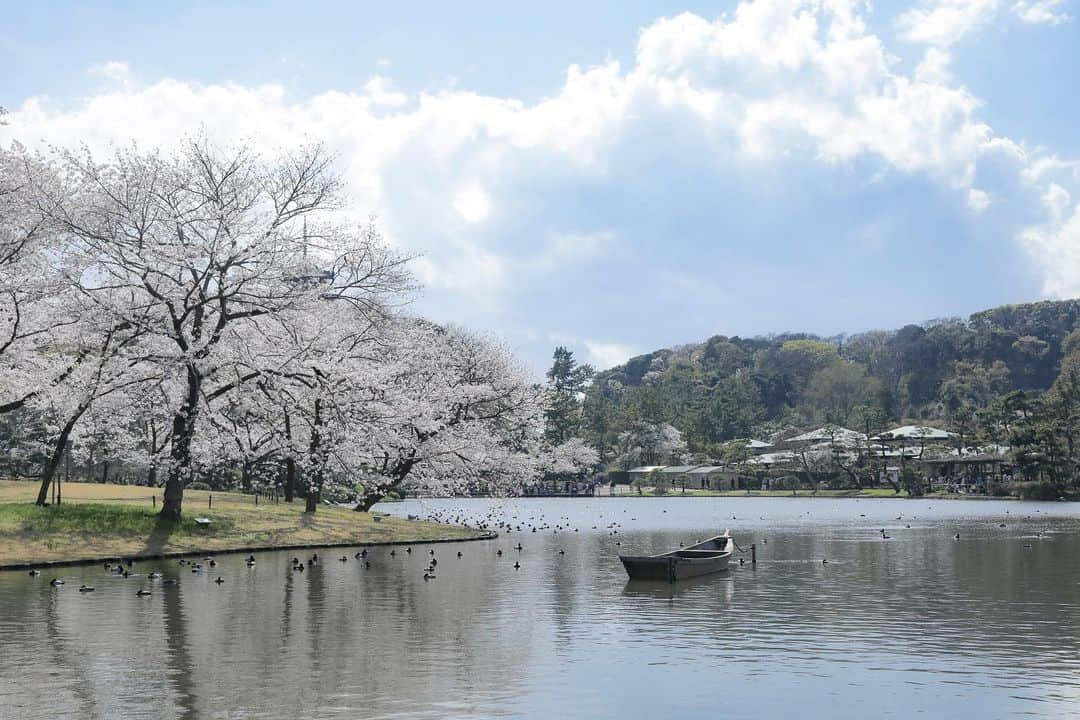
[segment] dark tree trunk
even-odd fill
[[[67,422],[61,430],[44,471],[36,502],[37,505],[42,506],[46,505],[51,484],[68,444],[70,435],[78,420],[85,411],[85,407],[80,407]]]
[[[285,459],[286,469],[284,496],[285,502],[290,503],[294,501],[296,477],[296,466],[295,459],[290,455]],[[285,412],[284,417],[284,422],[285,436],[287,441],[291,442],[292,437],[291,432],[291,424],[289,415]]]
[[[163,496],[162,509],[159,516],[166,519],[177,520],[181,519],[183,491],[191,477],[191,445],[194,434],[198,410],[199,393],[202,379],[193,368],[188,368],[187,387],[185,403],[174,416],[170,455],[171,462]]]
[[[157,481],[157,469],[156,465],[151,465],[148,472],[147,481],[148,487],[156,487]]]
[[[315,512],[317,508],[325,478],[326,454],[321,442],[321,398],[316,398],[314,402],[314,414],[309,453],[310,466],[311,470],[306,497],[305,512]]]
[[[291,457],[287,457],[285,461],[286,473],[285,479],[284,494],[285,502],[290,503],[294,501],[296,474],[296,466],[295,459]]]
[[[390,490],[397,487],[408,475],[417,462],[415,458],[411,457],[398,463],[391,474],[395,481],[389,487],[383,488],[380,492],[368,494],[363,497],[354,508],[355,511],[362,512],[367,512],[376,504],[385,497],[386,493]]]
[[[105,460],[103,463],[102,473],[100,481],[101,484],[106,484],[108,479],[109,461]]]
[[[385,496],[380,494],[364,496],[354,509],[359,512],[367,512]]]

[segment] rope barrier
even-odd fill
[[[751,560],[751,565],[755,567],[757,563],[756,556],[756,544],[752,544],[750,548]],[[746,554],[747,551],[739,546],[736,541],[732,537],[732,543],[737,550],[741,553]],[[738,560],[741,566],[744,562],[743,559]]]

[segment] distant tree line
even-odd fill
[[[1080,300],[1065,300],[1006,306],[977,313],[966,319],[949,318],[903,328],[827,338],[799,333],[749,338],[715,336],[702,343],[654,351],[602,372],[588,372],[588,381],[574,388],[575,410],[560,408],[560,415],[574,418],[569,432],[582,438],[596,451],[601,465],[607,468],[666,462],[720,460],[736,453],[729,441],[753,437],[770,438],[789,430],[831,423],[873,435],[902,422],[933,424],[954,431],[964,446],[1007,445],[1022,476],[1063,485],[1076,485],[1080,476],[1077,437],[1080,421]],[[568,366],[565,355],[556,365]]]

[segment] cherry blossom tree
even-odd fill
[[[555,475],[579,476],[595,468],[599,463],[599,453],[586,441],[580,438],[571,438],[565,442],[550,448],[545,454],[544,472]]]
[[[306,485],[307,510],[314,511],[322,494],[332,487],[345,486],[359,497],[358,509],[367,510],[390,491],[405,487],[424,494],[511,493],[536,476],[541,462],[543,391],[502,347],[486,338],[455,328],[445,328],[415,318],[385,314],[375,316],[352,304],[331,299],[304,323],[283,323],[263,336],[275,347],[294,349],[294,356],[282,359],[278,370],[264,373],[263,389],[269,408],[287,408],[290,425],[284,435],[278,425],[281,452],[297,459]]]
[[[536,477],[542,466],[544,391],[504,347],[482,336],[461,329],[442,327],[420,320],[402,318],[387,331],[386,355],[380,358],[380,377],[363,421],[370,427],[370,441],[358,449],[357,461],[365,470],[363,496],[356,509],[365,511],[394,488],[407,487],[424,493],[445,495],[474,493],[511,494]]]
[[[80,421],[88,412],[95,408],[99,427],[107,426],[107,434],[112,437],[114,445],[127,445],[133,434],[130,423],[133,419],[124,392],[142,383],[154,381],[157,369],[146,365],[133,368],[129,354],[138,342],[139,335],[130,328],[120,329],[110,327],[103,330],[85,322],[78,325],[85,331],[79,338],[68,334],[68,344],[60,348],[64,354],[80,358],[65,374],[62,381],[36,392],[30,400],[30,405],[36,408],[55,425],[46,437],[49,446],[36,502],[45,505],[51,483]],[[117,400],[109,408],[95,407],[108,399]]]
[[[577,473],[596,462],[595,453],[575,438],[548,448],[544,439],[545,391],[502,345],[481,335],[400,314],[414,286],[404,258],[389,249],[371,225],[357,229],[340,222],[338,182],[321,148],[307,148],[264,160],[244,148],[221,150],[198,138],[172,156],[124,149],[103,162],[86,152],[33,157],[18,149],[0,156],[0,290],[2,294],[0,412],[32,413],[37,430],[22,439],[23,450],[44,457],[39,502],[44,503],[58,466],[74,444],[103,467],[137,468],[153,484],[164,474],[163,518],[180,518],[184,487],[198,475],[236,477],[246,490],[271,481],[284,464],[288,500],[295,479],[303,478],[308,510],[314,511],[326,490],[347,485],[363,511],[399,487],[427,494],[513,493],[544,471]]]
[[[628,469],[635,465],[651,465],[673,461],[680,462],[687,453],[687,445],[678,429],[667,423],[655,423],[639,420],[632,424],[631,428],[618,436],[621,449],[619,461],[622,466]]]
[[[63,278],[71,263],[58,232],[32,203],[31,188],[54,182],[54,174],[49,166],[17,146],[10,150],[0,149],[0,416],[20,410],[39,393],[53,387],[65,377],[82,358],[76,353],[54,353],[51,349],[70,342],[64,334],[80,320],[69,286]]]
[[[38,207],[68,238],[81,271],[67,278],[77,293],[114,326],[136,328],[142,337],[140,362],[152,364],[179,381],[177,394],[170,397],[172,416],[162,516],[175,519],[181,516],[183,489],[193,476],[195,465],[192,449],[200,416],[207,402],[260,375],[260,367],[241,375],[233,371],[241,345],[257,320],[281,317],[328,293],[362,306],[381,290],[399,284],[399,259],[374,248],[369,235],[333,223],[340,183],[331,170],[331,158],[319,147],[305,148],[265,161],[247,149],[220,150],[197,138],[173,156],[122,150],[105,163],[87,154],[63,153],[60,158],[63,183],[36,185]]]

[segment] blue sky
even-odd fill
[[[711,335],[809,330],[827,334],[893,327],[1006,303],[1080,295],[1080,139],[1075,132],[1080,41],[1073,0],[932,0],[910,3],[778,0],[739,2],[605,2],[8,4],[0,34],[0,102],[11,111],[3,142],[166,145],[202,126],[215,137],[272,149],[305,140],[323,140],[338,152],[357,218],[374,214],[390,242],[421,256],[415,266],[426,287],[416,309],[436,318],[494,332],[539,370],[559,342],[601,367],[661,346],[701,340]]]

